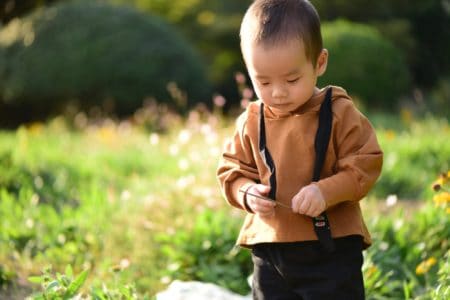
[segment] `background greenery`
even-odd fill
[[[40,10],[22,19],[11,21],[0,35],[0,42],[4,47],[3,59],[4,63],[0,75],[0,94],[6,103],[11,103],[21,107],[27,107],[36,115],[38,111],[44,113],[60,112],[69,100],[82,108],[100,104],[108,111],[129,114],[135,111],[145,98],[154,98],[184,108],[188,107],[188,98],[203,102],[210,94],[210,87],[204,75],[205,67],[190,45],[172,28],[156,17],[147,17],[130,8],[119,8],[98,2],[64,1],[47,9]]]
[[[107,119],[90,119],[82,112],[70,118],[57,117],[46,123],[36,123],[0,133],[0,217],[0,297],[20,299],[24,294],[38,296],[44,294],[51,298],[68,293],[93,296],[102,293],[110,295],[111,299],[136,299],[153,296],[174,279],[212,282],[243,294],[250,292],[246,281],[252,267],[248,251],[235,248],[234,243],[243,217],[242,213],[229,207],[221,197],[214,175],[223,140],[233,132],[233,122],[222,117],[217,109],[214,114],[193,110],[185,120],[166,111],[163,119],[151,119],[158,111],[156,105],[137,112],[141,123],[117,122]],[[450,231],[449,212],[450,193],[435,192],[430,188],[440,173],[450,169],[450,128],[445,119],[411,119],[393,129],[386,118],[374,118],[380,142],[386,154],[386,161],[382,175],[374,190],[361,203],[374,243],[366,254],[364,269],[368,299],[445,299],[449,292],[448,256]],[[406,143],[413,147],[407,151]]]
[[[44,119],[49,112],[60,111],[69,100],[101,106],[112,113],[126,115],[141,106],[146,97],[153,96],[160,102],[168,102],[179,106],[179,102],[202,103],[210,104],[212,94],[225,95],[227,109],[239,105],[240,100],[233,74],[245,71],[239,51],[238,29],[243,13],[251,1],[232,0],[228,1],[177,0],[171,1],[145,0],[118,0],[74,1],[79,3],[71,14],[80,16],[79,23],[66,23],[72,19],[62,20],[54,26],[51,18],[38,17],[53,14],[58,6],[62,11],[70,11],[73,0],[25,1],[7,0],[0,8],[0,17],[3,24],[0,30],[0,76],[2,85],[0,99],[3,126],[33,119]],[[427,110],[445,117],[449,115],[450,79],[450,11],[448,1],[371,1],[313,0],[321,16],[325,31],[325,43],[330,49],[330,67],[322,83],[342,84],[368,110],[378,109],[395,113],[405,106],[421,113]],[[167,92],[167,82],[175,82],[179,89],[170,88]],[[30,108],[28,103],[38,103],[42,113],[37,115],[38,107]],[[163,26],[162,32],[154,28],[156,24]],[[161,35],[171,35],[169,43]],[[68,36],[60,41],[59,36]],[[353,32],[349,28],[359,29]]]
[[[450,60],[448,56],[450,48],[450,12],[447,1],[434,0],[426,1],[383,0],[374,2],[367,0],[346,1],[342,0],[312,0],[318,11],[323,22],[333,21],[337,19],[346,19],[352,22],[368,24],[378,30],[400,50],[408,65],[408,69],[411,73],[413,86],[421,88],[434,86],[441,77],[448,77],[450,69]],[[132,3],[142,11],[150,11],[160,15],[179,28],[206,56],[212,66],[210,70],[212,78],[226,80],[230,76],[224,75],[240,70],[244,70],[239,54],[238,29],[242,15],[252,0],[234,0],[226,1],[212,0],[208,1],[194,0],[185,1],[125,0],[113,0],[118,3]],[[235,90],[231,89],[230,94]]]
[[[382,37],[380,33],[373,27],[341,20],[325,23],[322,27],[324,47],[328,49],[330,56],[326,73],[319,80],[319,85],[324,86],[330,83],[341,86],[350,91],[359,105],[367,109],[388,111],[392,109],[398,99],[404,95],[410,86],[410,79],[407,65],[403,58],[402,53],[387,39]]]
[[[112,0],[108,1],[38,0],[8,0],[0,3],[0,181],[0,299],[44,298],[139,299],[151,298],[175,279],[213,282],[242,294],[250,292],[246,281],[252,269],[249,252],[233,247],[243,215],[227,206],[219,193],[214,175],[223,142],[232,133],[235,114],[241,111],[241,100],[251,100],[251,90],[245,78],[237,34],[241,18],[250,1],[186,0]],[[312,0],[322,17],[325,42],[330,51],[330,66],[322,82],[343,85],[373,123],[385,155],[382,175],[374,189],[361,203],[374,243],[365,254],[364,274],[368,299],[446,299],[450,298],[449,249],[450,90],[449,72],[450,32],[448,1],[372,1]]]

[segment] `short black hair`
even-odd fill
[[[243,19],[240,32],[241,42],[241,48],[244,43],[250,42],[266,46],[270,46],[296,39],[304,43],[306,57],[315,64],[323,47],[322,37],[320,27],[320,18],[314,6],[308,0],[255,0],[248,9]]]

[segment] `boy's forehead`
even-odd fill
[[[249,45],[247,49],[243,49],[245,62],[251,73],[257,77],[263,77],[275,75],[280,75],[287,76],[299,72],[308,62],[302,43],[296,42],[297,43],[292,43],[268,46],[266,45]]]
[[[242,51],[245,61],[251,59],[252,61],[257,60],[260,58],[265,59],[270,58],[275,59],[288,56],[295,56],[296,60],[301,59],[306,59],[306,53],[305,48],[303,42],[296,40],[293,40],[284,42],[273,44],[250,42],[242,44]],[[277,62],[272,60],[271,63]]]

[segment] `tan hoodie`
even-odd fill
[[[333,125],[327,153],[321,175],[321,180],[316,183],[320,189],[327,203],[327,213],[333,237],[341,237],[355,234],[363,236],[366,248],[371,244],[370,235],[363,220],[358,200],[363,198],[373,185],[381,172],[382,162],[382,152],[378,144],[375,132],[368,120],[356,108],[344,89],[332,86],[332,99]],[[299,192],[301,188],[311,183],[314,160],[314,141],[318,123],[318,113],[327,88],[324,88],[296,111],[291,113],[275,114],[268,106],[264,107],[266,137],[266,144],[272,156],[277,171],[276,175],[277,187],[276,200],[284,203],[290,206],[292,197]],[[251,184],[260,183],[270,186],[269,181],[270,174],[258,150],[259,136],[259,116],[260,100],[251,103],[238,119],[234,136],[225,146],[217,172],[219,182],[224,196],[230,204],[246,211],[243,195],[239,190],[244,190]],[[272,242],[289,242],[317,240],[311,217],[294,213],[290,210],[280,206],[275,206],[275,216],[262,218],[248,211],[237,242],[240,246],[249,247],[255,243]]]

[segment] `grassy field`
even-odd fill
[[[243,214],[230,208],[220,196],[215,174],[218,158],[225,138],[233,132],[233,122],[215,114],[193,111],[185,120],[168,113],[143,109],[130,121],[119,122],[108,119],[91,119],[80,113],[72,117],[58,117],[44,124],[39,123],[0,133],[0,299],[22,299],[26,294],[36,298],[45,295],[53,300],[58,295],[76,295],[101,299],[134,299],[151,298],[175,279],[211,281],[243,294],[250,292],[245,279],[251,272],[249,253],[233,247]],[[441,173],[450,171],[450,132],[448,120],[416,120],[405,116],[400,122],[384,116],[374,116],[373,120],[385,155],[383,174],[376,187],[362,203],[368,225],[373,234],[374,244],[365,255],[364,272],[368,299],[449,299],[449,260],[449,194],[442,190],[434,192],[431,187]],[[441,175],[440,183],[448,188],[448,178]]]

